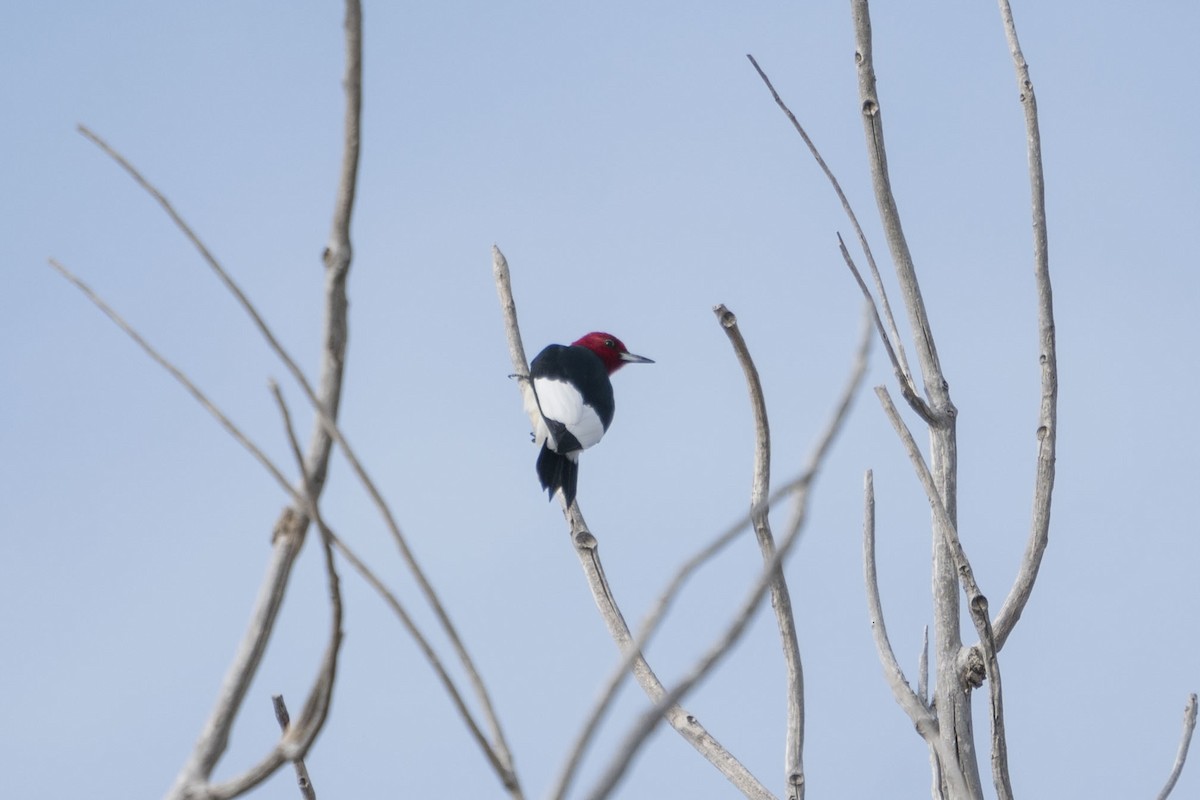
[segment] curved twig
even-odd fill
[[[1038,317],[1041,381],[1038,435],[1038,448],[1031,528],[1028,543],[1014,584],[996,617],[994,624],[997,648],[1002,648],[1020,616],[1031,594],[1048,541],[1052,497],[1055,475],[1058,379],[1052,285],[1050,279],[1044,177],[1036,99],[1028,67],[1020,47],[1008,0],[999,0],[1000,9],[1015,68],[1026,125],[1033,232],[1034,269],[1038,300]]]
[[[318,505],[311,476],[303,472],[305,463],[288,408],[276,383],[272,380],[270,387],[284,423],[285,432],[305,489],[299,500],[307,517],[317,524],[321,537],[332,614],[330,636],[317,677],[309,693],[297,724],[287,726],[281,739],[261,761],[238,776],[199,790],[193,787],[190,793],[214,800],[224,800],[242,795],[272,775],[286,760],[296,765],[298,774],[308,777],[302,762],[327,718],[332,696],[343,633],[342,629],[343,611],[339,577],[334,562],[332,545],[335,536],[325,522]]]
[[[865,584],[873,638],[885,676],[895,699],[911,719],[919,734],[928,741],[936,737],[937,722],[925,704],[907,681],[890,642],[886,629],[878,583],[875,541],[875,498],[872,470],[866,470],[864,485],[863,563]]]
[[[590,531],[576,502],[564,509],[575,551],[598,609],[609,632],[622,653],[629,653],[635,641],[604,575],[596,539]],[[773,800],[774,795],[709,733],[696,717],[675,703],[664,705],[659,715],[746,796],[755,800]],[[522,343],[507,261],[500,249],[492,245],[493,275],[500,302],[508,347],[514,373],[518,375],[528,375],[528,363]],[[666,689],[639,651],[633,662],[632,670],[635,678],[652,702],[657,702],[666,695]],[[524,401],[527,397],[527,381],[518,381]],[[524,409],[531,414],[527,401]]]
[[[329,639],[319,675],[302,710],[299,727],[306,742],[294,755],[289,755],[290,761],[302,758],[326,719],[332,696],[341,644],[343,640],[342,623],[344,616],[340,579],[336,569],[332,544],[334,536],[321,513],[311,476],[301,472],[305,490],[306,513],[317,525],[321,536],[322,550],[331,609],[331,625]],[[277,383],[271,381],[270,388],[279,409],[298,470],[304,471],[305,463],[288,408]]]
[[[887,350],[899,383],[904,389],[907,397],[911,394],[914,407],[919,412],[924,403],[916,391],[899,332],[881,276],[868,241],[853,209],[838,180],[823,158],[815,144],[795,115],[784,101],[765,72],[752,55],[747,54],[748,59],[768,89],[777,105],[789,120],[808,148],[814,159],[829,181],[854,229],[866,257],[887,326],[879,318],[878,309],[874,315],[879,325],[880,336]],[[856,268],[850,266],[871,305],[875,309],[875,301]],[[844,242],[842,248],[845,254]]]
[[[1182,732],[1174,764],[1164,787],[1157,796],[1157,800],[1166,800],[1174,789],[1183,769],[1197,721],[1197,694],[1192,693],[1185,708]]]
[[[767,502],[770,479],[770,435],[764,395],[757,370],[740,330],[735,315],[722,304],[714,307],[713,311],[731,343],[744,373],[751,401],[755,426],[755,454],[750,506],[752,521],[764,563],[772,562],[776,547],[769,520]],[[804,714],[803,671],[789,590],[782,569],[778,569],[771,585],[771,604],[775,612],[785,661],[787,692],[787,729],[785,755],[785,783],[789,788],[789,800],[804,800],[803,746]]]
[[[931,424],[935,422],[935,416],[926,403],[917,393],[911,377],[903,372],[908,367],[899,363],[897,353],[885,331],[883,322],[880,318],[876,302],[848,250],[840,233],[836,236],[843,259],[855,280],[869,307],[877,329],[893,367],[902,395],[924,421]],[[897,337],[897,347],[899,342]]]
[[[910,718],[918,733],[926,742],[939,770],[945,775],[955,797],[965,797],[967,793],[964,776],[954,758],[946,757],[938,733],[938,722],[923,698],[927,687],[926,662],[923,654],[918,691],[914,692],[906,678],[891,645],[886,629],[878,583],[875,544],[875,497],[872,471],[867,469],[864,482],[864,506],[863,551],[864,577],[873,638],[885,677],[896,701]]]

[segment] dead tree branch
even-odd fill
[[[292,761],[297,777],[297,783],[303,800],[318,800],[303,758]],[[290,724],[290,716],[286,704],[282,695],[273,695],[272,700],[274,711],[282,733],[286,734]]]
[[[614,700],[618,689],[632,665],[635,654],[643,650],[659,627],[671,605],[689,578],[751,524],[751,511],[681,564],[639,626],[633,648],[613,669],[578,735],[550,796],[556,800],[564,797],[591,739]],[[768,502],[770,510],[790,496],[796,497],[793,512],[783,538],[790,538],[801,529],[806,518],[809,491],[835,439],[842,429],[866,373],[872,333],[870,312],[864,315],[864,321],[851,371],[828,422],[820,435],[801,474],[773,491]]]
[[[996,648],[1002,648],[1030,597],[1048,541],[1056,455],[1058,377],[1052,288],[1050,278],[1044,177],[1036,98],[1028,67],[1020,47],[1008,0],[999,0],[1001,14],[1014,65],[1025,118],[1032,215],[1034,270],[1038,301],[1039,359],[1041,378],[1041,394],[1037,434],[1038,444],[1032,518],[1029,540],[1014,584],[995,619]]]
[[[1157,800],[1166,800],[1174,789],[1185,763],[1194,731],[1197,721],[1197,695],[1192,693],[1185,708],[1182,733],[1174,764],[1164,787],[1157,796]]]
[[[753,56],[748,53],[747,57],[772,96],[775,102],[791,123],[806,145],[817,164],[829,181],[843,208],[854,230],[865,255],[886,323],[880,320],[878,308],[875,313],[881,339],[888,353],[899,383],[906,396],[912,395],[912,401],[922,407],[923,402],[916,391],[899,332],[871,247],[852,207],[833,171],[829,168],[821,153],[796,116],[782,98],[769,78]],[[874,308],[876,302],[855,268],[855,274],[865,295]]]
[[[981,686],[985,674],[988,681],[991,701],[992,761],[994,783],[999,800],[1011,800],[1012,792],[1008,769],[1001,680],[993,631],[988,611],[988,602],[975,580],[972,569],[959,539],[955,523],[950,517],[933,475],[910,432],[902,420],[885,387],[877,387],[876,392],[887,416],[906,450],[925,491],[936,521],[968,601],[968,608],[983,650],[984,670],[978,673],[968,654],[965,668],[957,678],[959,682],[971,686]]]
[[[632,669],[635,678],[652,702],[657,702],[668,693],[640,651],[633,650],[634,640],[604,574],[596,538],[589,530],[576,502],[564,510],[575,552],[606,627],[622,653],[636,652]],[[772,800],[775,796],[710,734],[694,715],[673,702],[663,707],[659,717],[665,718],[672,727],[747,797],[756,800]],[[493,273],[503,316],[506,338],[514,374],[520,378],[519,383],[526,413],[536,413],[536,405],[530,407],[528,381],[529,368],[521,338],[507,261],[498,247],[492,246]],[[536,419],[530,417],[531,427]]]
[[[776,547],[769,521],[767,500],[770,480],[770,436],[765,400],[757,368],[750,354],[734,314],[722,304],[713,309],[734,350],[745,377],[750,396],[755,428],[755,453],[750,505],[752,522],[764,563],[773,563]],[[787,728],[785,752],[785,783],[788,787],[788,800],[804,800],[803,747],[804,713],[803,671],[790,595],[782,569],[777,569],[771,588],[771,604],[775,612],[785,661],[787,692]]]

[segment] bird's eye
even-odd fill
[[[611,348],[615,348],[615,343],[613,339],[606,339],[604,342],[604,346]]]

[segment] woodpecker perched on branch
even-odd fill
[[[556,491],[561,490],[568,507],[576,497],[579,453],[599,442],[611,423],[616,408],[609,376],[627,363],[654,363],[651,359],[631,354],[619,339],[604,332],[591,332],[569,346],[550,344],[532,360],[530,371],[532,394],[538,410],[535,442],[541,446],[536,466],[539,481],[552,500]]]

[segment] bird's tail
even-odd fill
[[[547,443],[544,442],[536,463],[537,473],[542,487],[548,491],[549,497],[552,501],[555,493],[561,489],[568,507],[573,503],[576,495],[578,474],[578,462],[568,455],[560,454],[550,449]]]

